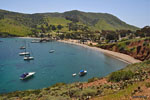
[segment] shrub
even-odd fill
[[[98,80],[98,78],[94,77],[90,79],[88,79],[88,83],[93,82]]]
[[[148,83],[145,83],[145,86],[148,88],[150,88],[150,82],[146,82]]]
[[[127,40],[126,45],[129,45],[131,43],[128,41]]]
[[[144,40],[143,46],[148,46],[149,44],[145,41]]]
[[[42,91],[39,89],[32,91],[33,94],[37,95]],[[30,92],[29,91],[29,93],[30,93]]]
[[[130,49],[131,52],[136,50],[136,47],[133,47],[131,48]]]
[[[94,44],[90,43],[91,46]]]
[[[77,97],[90,96],[95,96],[97,92],[97,90],[95,89],[87,88],[85,89],[81,90],[83,91],[77,90],[79,91],[74,91],[73,96]]]
[[[21,99],[26,100],[31,100],[31,98],[29,97],[24,97]]]
[[[119,71],[111,73],[108,79],[109,80],[107,81],[118,82],[122,80],[122,81],[131,79],[132,77],[133,79],[134,73],[133,72],[129,70],[130,71]]]
[[[51,86],[52,87],[60,87],[66,85],[66,83],[57,83]]]
[[[122,39],[121,42],[129,40],[127,39]]]

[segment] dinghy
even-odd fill
[[[51,53],[55,52],[55,50],[50,50],[49,53]]]
[[[75,72],[74,74],[72,74],[73,77],[77,75]]]

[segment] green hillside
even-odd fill
[[[105,26],[105,28],[103,28],[107,30],[122,29],[127,29],[134,30],[138,29],[137,27],[127,24],[116,17],[110,14],[104,13],[91,13],[83,12],[75,10],[71,11],[70,11],[62,13],[44,13],[39,15],[42,15],[54,17],[62,17],[64,18],[68,17],[74,19],[76,19],[80,22],[89,26],[93,26],[94,28],[98,30],[102,30],[103,29],[99,29],[99,27],[103,27],[104,24]],[[107,25],[102,23],[98,23],[102,21],[104,21],[108,24]],[[97,26],[98,24],[98,27]]]
[[[20,24],[13,20],[9,19],[5,18],[7,19],[4,19],[0,20],[0,34],[3,36],[5,36],[4,33],[6,34],[6,33],[10,34],[11,32],[11,35],[18,36],[22,36],[26,35],[24,36],[31,34],[32,34],[32,32],[30,28]]]
[[[5,33],[17,36],[26,36],[30,34],[42,32],[43,33],[48,33],[52,31],[58,31],[62,32],[66,31],[66,32],[70,31],[71,28],[75,29],[72,31],[76,31],[82,28],[82,32],[85,26],[94,31],[97,30],[99,31],[104,30],[111,30],[122,29],[133,30],[133,31],[138,29],[137,27],[130,25],[127,24],[116,17],[110,14],[104,13],[91,13],[83,12],[75,10],[62,13],[42,13],[30,14],[26,14],[8,11],[4,10],[0,10],[0,31],[1,35],[0,36]],[[61,25],[61,28],[58,28],[58,25]]]

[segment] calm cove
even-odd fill
[[[1,42],[0,43],[0,93],[6,93],[19,90],[36,89],[44,88],[60,82],[69,83],[81,81],[88,81],[89,78],[96,77],[101,77],[105,76],[114,71],[124,68],[127,64],[127,63],[121,61],[113,58],[102,53],[91,49],[79,46],[58,42],[36,43],[32,43],[30,42],[34,39],[11,38],[0,38]],[[19,53],[24,51],[25,50],[20,50],[20,47],[25,45],[26,43],[27,50],[32,54],[30,55],[34,57],[34,60],[30,61],[25,61],[23,60],[23,56],[19,56]],[[36,72],[36,74],[31,78],[27,80],[20,80],[20,75],[24,73],[25,72]],[[87,70],[87,74],[83,77],[79,77],[78,74],[80,70],[82,70],[83,69]],[[52,49],[56,50],[53,54],[48,52]],[[73,77],[72,76],[73,73],[77,73],[77,76]]]

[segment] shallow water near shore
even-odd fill
[[[96,77],[101,77],[105,76],[114,71],[124,68],[127,64],[127,63],[121,61],[113,58],[113,57],[108,56],[98,51],[83,47],[59,42],[36,43],[31,43],[32,39],[14,38],[0,38],[1,42],[0,43],[0,93],[6,93],[18,90],[36,89],[43,88],[47,87],[60,82],[69,83],[81,81],[88,81],[89,78]],[[18,49],[25,44],[25,40],[27,47],[27,51],[31,52],[31,56],[35,56],[33,61],[24,61],[22,56],[21,55],[20,57],[18,53],[25,51],[23,50]],[[33,71],[37,73],[32,78],[23,81],[19,79],[19,77],[22,73],[27,72],[31,72]],[[83,69],[86,69],[88,73],[84,77],[80,77],[78,76],[78,72]],[[52,49],[56,50],[53,54],[48,52]],[[72,76],[73,73],[77,73],[77,76],[73,77]]]

